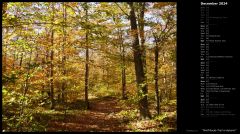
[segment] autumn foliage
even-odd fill
[[[2,115],[3,131],[118,131],[169,131],[176,130],[176,3],[170,2],[160,2],[156,3],[148,2],[120,3],[108,2],[9,2],[3,2],[2,17],[2,100],[3,104]],[[87,121],[90,117],[96,122]],[[61,122],[66,124],[61,126]],[[83,126],[84,122],[88,125]],[[70,123],[76,124],[71,126]]]

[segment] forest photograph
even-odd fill
[[[176,2],[2,2],[2,124],[2,132],[173,132],[177,129],[176,60],[176,53],[177,17]]]

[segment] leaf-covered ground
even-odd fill
[[[57,119],[49,121],[48,131],[57,131],[61,130],[68,131],[125,131],[126,129],[119,119],[114,116],[116,113],[122,110],[122,108],[117,105],[117,100],[114,98],[108,97],[104,97],[106,98],[98,99],[94,100],[90,102],[90,110],[81,111],[77,111],[75,110],[74,114],[67,114],[66,118],[62,120]]]
[[[45,108],[42,113],[37,115],[36,118],[46,123],[46,127],[45,131],[58,131],[79,132],[83,132],[90,131],[94,132],[99,131],[106,132],[133,131],[174,131],[176,127],[176,110],[169,108],[172,106],[166,106],[166,108],[163,107],[162,114],[159,116],[152,117],[154,118],[150,120],[138,120],[138,113],[137,109],[133,108],[129,104],[129,107],[124,101],[117,98],[108,96],[109,97],[97,98],[90,100],[90,110],[84,110],[83,102],[82,101],[66,104],[68,105],[68,109],[61,108],[59,105],[55,110],[48,110],[47,113]],[[153,110],[150,112],[154,114]]]

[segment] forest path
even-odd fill
[[[53,120],[49,121],[49,124],[48,131],[73,131],[78,132],[83,131],[81,132],[92,131],[108,131],[112,132],[121,131],[125,131],[127,130],[122,123],[121,119],[120,119],[116,117],[116,113],[117,113],[124,109],[118,103],[119,99],[118,99],[114,97],[103,97],[103,98],[92,100],[90,100],[90,109],[88,110],[78,110],[72,114],[67,114],[65,119],[63,120]]]

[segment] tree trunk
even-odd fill
[[[20,105],[21,108],[19,113],[19,117],[22,117],[24,115],[25,103],[26,102],[24,102],[26,98],[25,98],[29,88],[29,83],[30,71],[31,67],[29,66],[31,66],[32,54],[32,48],[30,52],[30,57],[28,62],[27,65],[28,63],[27,73],[24,84],[23,85],[23,92],[22,96],[24,97],[20,100],[21,107]],[[20,127],[20,131],[22,131],[22,125],[23,125],[21,122],[20,124],[17,128],[17,132],[18,131]]]
[[[85,98],[86,108],[89,109],[88,95],[89,81],[89,64],[88,66],[89,58],[89,50],[87,46],[86,51],[86,59],[85,70],[86,68],[85,73]],[[87,38],[87,33],[86,36]]]
[[[172,80],[173,82],[172,73],[170,77],[170,82],[169,95],[168,99],[171,100],[172,98]]]
[[[28,62],[27,75],[25,80],[24,89],[23,96],[25,97],[27,93],[29,86],[28,87],[29,83],[29,80],[31,67],[32,53],[32,48],[30,52],[30,57]]]
[[[62,54],[63,52],[62,62],[63,76],[67,75],[66,74],[65,64],[66,60],[65,52],[66,40],[66,30],[65,32],[66,20],[67,15],[66,12],[66,7],[63,1],[63,17],[64,21],[63,25],[64,23],[63,28],[63,39]],[[63,95],[65,95],[64,91],[65,92],[66,85],[65,80],[63,80],[62,87],[62,102],[65,102],[65,96]]]
[[[143,119],[151,118],[150,112],[149,112],[147,95],[148,93],[146,79],[144,68],[144,62],[142,58],[143,55],[141,50],[140,48],[138,34],[138,30],[137,26],[135,13],[134,9],[133,4],[132,2],[127,3],[129,4],[131,10],[130,13],[130,19],[131,27],[132,41],[133,39],[132,45],[134,53],[134,59],[136,76],[138,93],[139,97],[139,102],[140,118]]]
[[[157,107],[156,108],[158,116],[160,113],[160,102],[159,97],[158,82],[158,64],[159,50],[159,49],[156,41],[155,52],[155,89],[156,95]]]
[[[88,46],[89,48],[88,40],[89,42],[88,36],[89,32],[88,34],[89,30],[88,32],[88,27],[86,27],[86,56],[85,71],[85,98],[86,108],[89,109],[88,93],[89,83],[89,49]],[[86,5],[84,6],[87,6],[83,9],[85,9],[85,18],[86,16],[85,21],[86,25],[88,22],[88,9],[87,5],[88,7],[87,3],[85,3]]]
[[[125,52],[123,44],[122,45],[122,65],[123,63],[122,68],[122,99],[127,99],[126,92],[126,73],[125,58]]]
[[[121,29],[119,29],[119,33],[118,34],[120,42],[120,46],[121,60],[122,61],[121,65],[122,83],[122,99],[127,99],[126,90],[126,72],[125,57],[125,48],[123,42],[122,34]]]
[[[21,52],[20,60],[19,65],[21,69],[23,57],[23,52]]]
[[[3,67],[2,72],[6,72],[7,68],[7,45],[5,45],[5,50],[3,51],[6,51],[2,53],[5,53],[3,57],[3,62],[2,67],[2,69]]]
[[[14,70],[15,66],[16,55],[16,51],[14,51],[13,54],[13,59],[12,66],[12,70]]]
[[[145,24],[144,19],[144,14],[145,6],[145,2],[141,2],[143,3],[140,3],[140,13],[138,21],[139,25],[139,33],[141,44],[141,48],[143,60],[143,65],[145,73],[145,74],[147,73],[146,62],[146,49],[144,43],[145,43],[144,28],[144,22]]]
[[[50,73],[50,92],[51,104],[50,108],[51,106],[51,109],[54,109],[55,104],[54,103],[54,90],[53,75],[53,71],[54,67],[53,62],[54,53],[53,49],[54,43],[54,31],[53,27],[54,17],[54,6],[52,2],[52,8],[53,14],[52,21],[52,25],[51,40],[51,53],[50,58],[51,58]]]

